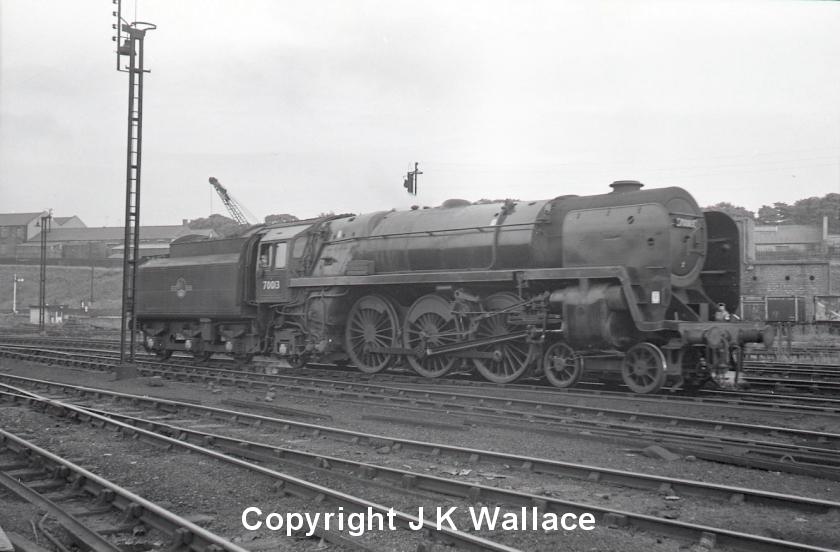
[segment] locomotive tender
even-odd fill
[[[351,363],[364,372],[373,374],[403,361],[422,376],[440,377],[456,366],[470,365],[488,380],[503,384],[539,372],[557,387],[572,387],[587,372],[610,378],[619,378],[635,393],[654,393],[664,385],[697,387],[713,376],[738,367],[744,342],[773,342],[771,329],[753,324],[716,319],[715,310],[735,312],[739,299],[739,233],[733,220],[721,212],[703,213],[688,192],[676,187],[644,190],[638,181],[613,182],[611,194],[474,205],[462,200],[448,200],[441,207],[337,216],[255,227],[232,239],[172,243],[170,257],[150,259],[138,268],[135,310],[146,348],[163,358],[183,350],[204,361],[215,353],[226,353],[242,364],[257,355],[273,355],[297,365],[313,360]]]

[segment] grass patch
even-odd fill
[[[98,314],[119,314],[121,309],[122,287],[122,269],[94,267],[92,275],[91,267],[46,266],[46,303],[50,305],[67,305],[72,309],[79,309],[82,302],[88,303],[91,298],[91,279],[93,284],[93,299],[92,310]],[[25,280],[17,285],[17,310],[28,314],[29,305],[37,305],[39,301],[40,267],[29,265],[0,265],[0,312],[8,313],[12,311],[13,293],[13,275]]]

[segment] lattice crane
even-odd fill
[[[229,194],[226,188],[214,177],[210,177],[209,182],[216,190],[228,211],[236,222],[241,225],[248,225],[252,224],[251,220],[255,218]],[[246,216],[246,212],[250,217]]]

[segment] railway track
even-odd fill
[[[470,423],[495,424],[501,427],[525,424],[553,434],[572,434],[629,443],[664,444],[685,454],[716,461],[793,473],[799,473],[834,479],[840,478],[840,436],[832,433],[692,418],[670,414],[654,414],[606,408],[469,394],[366,384],[339,384],[333,381],[289,376],[249,374],[203,368],[199,372],[183,372],[153,366],[139,368],[143,373],[196,382],[226,383],[235,386],[281,391],[286,396],[317,397],[363,405],[377,405],[399,408],[401,412],[427,413],[433,420],[446,411],[446,418],[457,416]],[[27,381],[20,377],[0,375],[0,381],[10,383]]]
[[[435,389],[467,387],[484,391],[497,390],[506,393],[519,392],[533,396],[630,400],[636,403],[653,405],[662,404],[712,404],[718,407],[778,413],[780,410],[830,415],[840,413],[840,398],[748,392],[731,390],[701,390],[695,395],[688,396],[667,392],[650,395],[641,395],[605,389],[603,385],[597,384],[589,386],[584,381],[579,387],[568,389],[559,389],[545,384],[524,382],[507,384],[502,387],[493,383],[476,380],[470,377],[460,377],[456,374],[449,378],[425,379],[413,374],[392,372],[373,374],[364,374],[351,368],[323,367],[316,365],[310,365],[293,371],[296,375],[346,382],[360,383],[417,385]]]
[[[121,436],[144,442],[158,450],[187,452],[225,463],[260,477],[267,477],[274,483],[267,489],[275,495],[271,501],[276,501],[276,495],[298,498],[298,511],[311,511],[314,506],[321,509],[335,509],[336,517],[331,528],[316,521],[309,535],[348,549],[375,551],[418,547],[432,536],[438,540],[454,545],[460,549],[493,552],[517,552],[517,548],[463,531],[439,528],[431,522],[337,489],[318,484],[244,460],[242,453],[234,457],[217,449],[191,443],[120,422],[82,408],[30,395],[14,395],[5,394],[3,398],[21,400],[23,404],[62,418],[69,422],[79,422],[95,431],[106,429],[116,429]],[[336,530],[338,514],[348,515],[354,513],[369,515],[370,511],[386,519],[410,539],[401,538],[398,543],[377,539],[369,545],[345,536],[346,531]],[[196,538],[196,530],[191,524],[189,533],[183,530],[175,532],[175,545],[193,543],[195,552],[217,552],[222,549],[210,547]],[[293,539],[289,550],[297,549],[294,540],[303,534],[300,527],[289,534]],[[417,525],[419,531],[405,531],[409,523]],[[246,552],[243,548],[234,545],[229,552]],[[265,542],[263,547],[276,548],[276,544]],[[84,476],[80,481],[86,485],[89,478]],[[215,489],[202,489],[203,492],[213,493]],[[240,519],[241,508],[234,519]],[[384,535],[391,536],[386,529]],[[289,508],[296,505],[284,504]]]
[[[791,390],[812,394],[840,395],[840,364],[822,364],[809,366],[771,360],[760,361],[745,361],[742,379],[752,390],[775,393],[782,391],[789,395]],[[63,347],[70,351],[87,349],[91,354],[117,349],[120,345],[117,340],[105,338],[86,338],[41,336],[0,335],[0,343],[20,344],[24,346],[35,344],[47,345],[51,348]],[[231,359],[214,359],[213,363],[221,366],[233,364]],[[757,349],[747,352],[748,357],[756,358],[764,351]],[[475,381],[492,386],[498,385],[487,381]],[[549,386],[543,381],[544,386],[553,389],[557,392],[564,391]],[[701,393],[708,396],[709,390],[702,390]],[[137,354],[145,355],[141,348]],[[447,377],[445,381],[451,381],[453,377]],[[92,344],[99,349],[90,349]],[[584,380],[582,386],[588,385]],[[469,380],[475,379],[470,375]],[[600,383],[596,386],[602,388]]]
[[[10,432],[0,429],[0,487],[47,513],[38,525],[41,534],[61,551],[69,549],[44,524],[49,517],[66,531],[73,543],[80,548],[97,552],[122,552],[117,535],[128,534],[135,545],[137,535],[145,535],[147,528],[156,530],[171,542],[171,547],[184,547],[195,552],[247,552],[245,549],[150,501],[66,459],[52,453]],[[83,521],[95,516],[98,520],[95,527]],[[153,538],[147,546],[156,548]],[[26,543],[19,543],[20,549],[27,549]]]
[[[325,437],[356,446],[388,447],[390,454],[424,453],[435,460],[450,457],[466,458],[471,466],[506,463],[534,473],[577,477],[594,485],[607,483],[647,489],[657,493],[689,495],[710,498],[720,504],[736,504],[738,508],[753,504],[821,515],[840,507],[839,503],[744,489],[607,470],[535,458],[378,436],[251,414],[246,412],[215,409],[191,404],[48,383],[46,390],[54,397],[74,391],[73,400],[90,399],[108,406],[108,412],[98,412],[90,406],[82,407],[20,389],[11,389],[3,394],[4,401],[61,410],[66,417],[150,439],[172,448],[206,455],[281,478],[283,492],[307,493],[297,487],[301,483],[262,465],[301,465],[325,475],[344,475],[398,488],[404,493],[435,493],[481,503],[498,503],[536,509],[541,512],[593,512],[602,523],[678,537],[690,541],[711,540],[720,546],[746,550],[828,550],[818,546],[775,539],[733,530],[636,513],[589,503],[574,502],[557,498],[432,476],[380,464],[357,462],[316,452],[312,453],[270,443],[205,432],[189,423],[190,414],[205,425],[208,419],[246,427],[261,434],[272,428],[279,429],[279,435],[297,435],[304,432],[317,440]],[[155,416],[138,417],[136,409],[145,409]],[[121,404],[135,412],[131,415],[119,412]],[[255,466],[240,459],[256,461],[262,466]],[[161,415],[170,417],[167,421],[160,420]],[[338,499],[327,493],[331,502]],[[181,421],[173,425],[172,417]],[[463,545],[477,545],[458,541]]]
[[[799,411],[840,413],[840,399],[829,396],[790,394],[789,389],[795,386],[796,381],[788,379],[756,380],[756,387],[764,387],[767,391],[700,390],[698,394],[688,397],[666,392],[655,395],[639,395],[625,392],[605,390],[603,384],[589,385],[585,382],[573,389],[558,389],[542,382],[508,384],[504,386],[474,379],[470,374],[460,375],[456,372],[449,377],[437,379],[422,378],[410,372],[400,373],[394,370],[376,374],[365,374],[354,369],[325,365],[314,365],[293,370],[280,368],[290,373],[358,382],[423,384],[431,387],[445,385],[464,385],[486,389],[516,390],[543,393],[550,396],[630,398],[640,401],[706,403],[743,408]],[[18,345],[0,345],[0,355],[18,359],[30,358],[35,361],[106,369],[115,366],[114,343],[106,340],[100,343],[104,349],[77,346],[74,339],[71,343],[63,342],[60,347],[37,348],[21,339]],[[198,364],[190,357],[173,356],[164,363],[169,366],[177,365],[187,369],[194,368],[223,369],[245,371],[231,360],[218,358]],[[811,393],[820,391],[820,382],[801,381],[797,387]],[[278,371],[279,362],[274,361],[256,361],[259,370]],[[142,363],[159,362],[155,357],[138,352],[138,361]],[[837,385],[827,382],[828,389],[835,389]]]
[[[467,393],[369,384],[338,383],[334,381],[281,375],[245,373],[206,367],[171,365],[153,362],[139,365],[141,373],[182,380],[227,382],[233,385],[282,389],[285,394],[314,395],[357,404],[380,404],[400,408],[404,411],[429,412],[434,418],[440,410],[488,423],[503,424],[522,423],[543,425],[546,431],[570,433],[627,442],[642,441],[662,443],[688,454],[707,459],[779,471],[810,474],[835,479],[840,473],[840,457],[837,453],[840,435],[824,431],[811,431],[758,424],[748,424],[666,414],[655,414],[611,408],[578,405],[567,402],[543,401]]]
[[[556,393],[553,389],[543,392],[538,390],[540,400],[511,398],[506,391],[510,389],[525,389],[531,397],[536,387],[509,385],[502,388],[493,384],[467,386],[480,388],[484,394],[464,393],[461,386],[456,392],[444,391],[438,380],[429,380],[415,376],[381,375],[370,376],[353,371],[348,373],[349,380],[336,380],[334,371],[320,371],[310,376],[252,372],[232,369],[231,364],[222,364],[225,368],[198,366],[188,360],[171,359],[164,363],[150,359],[139,360],[140,371],[144,374],[200,381],[214,378],[219,381],[242,381],[247,385],[262,384],[281,385],[290,383],[294,386],[304,383],[335,389],[337,385],[345,385],[350,392],[374,390],[376,394],[391,393],[403,398],[442,399],[458,397],[478,407],[489,406],[497,409],[516,405],[529,412],[574,414],[591,413],[597,416],[660,422],[673,427],[678,425],[719,431],[727,426],[740,431],[752,429],[743,425],[708,419],[695,419],[671,415],[657,415],[598,407],[594,408],[559,401],[570,397],[591,396],[574,392]],[[117,358],[112,355],[101,355],[102,351],[85,350],[73,353],[40,349],[26,348],[21,351],[31,353],[33,359],[60,364],[97,367],[111,367]],[[600,392],[594,396],[629,399],[633,401],[667,401],[696,405],[707,399],[689,398],[652,398],[644,396]],[[826,405],[802,410],[810,413],[836,413],[834,401]],[[796,437],[805,441],[814,439],[835,441],[830,435],[797,433]],[[751,430],[762,435],[777,428],[758,427]],[[19,354],[21,350],[0,347],[0,353]],[[502,389],[506,396],[500,397],[486,393],[490,389],[497,391]],[[785,404],[768,404],[770,411],[777,412]],[[403,383],[419,385],[420,389],[395,386]],[[461,405],[452,407],[457,409],[469,407]],[[93,351],[102,356],[90,356]],[[711,401],[717,405],[721,401]]]

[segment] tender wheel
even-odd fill
[[[551,384],[559,388],[567,388],[576,385],[580,380],[584,372],[583,358],[577,355],[573,349],[567,344],[563,342],[556,342],[549,347],[544,356],[543,363],[543,369],[546,377]]]
[[[387,353],[368,351],[374,347],[397,347],[399,323],[396,312],[388,299],[379,295],[370,295],[361,298],[353,306],[348,316],[345,332],[345,346],[353,364],[361,371],[370,374],[380,372],[393,364],[395,356]]]
[[[199,363],[204,363],[208,362],[211,358],[214,352],[206,351],[202,352],[193,353],[193,358],[194,362]]]
[[[256,354],[253,353],[244,353],[240,354],[231,355],[235,363],[240,366],[245,365],[251,362]]]
[[[498,383],[509,383],[519,378],[524,374],[534,358],[534,350],[532,346],[523,339],[481,346],[475,349],[480,352],[492,353],[493,359],[482,358],[473,360],[476,368],[485,379]],[[521,329],[508,324],[508,313],[500,313],[484,319],[480,321],[475,337],[476,339],[505,335]],[[507,308],[521,302],[515,294],[503,292],[492,295],[484,301],[484,309],[490,312]]]
[[[443,355],[425,356],[425,348],[439,346],[460,342],[460,330],[458,321],[450,311],[449,302],[437,295],[431,294],[422,297],[413,304],[406,317],[403,336],[404,347],[419,351],[420,355],[408,355],[407,359],[412,368],[419,374],[426,377],[434,378],[443,376],[452,368],[457,359]]]
[[[621,365],[622,378],[625,384],[635,393],[644,394],[655,393],[662,387],[666,378],[666,360],[664,355],[658,347],[649,343],[639,343],[627,351]]]
[[[155,355],[156,359],[160,361],[164,361],[168,359],[172,356],[173,352],[172,350],[157,350],[159,351],[155,351]]]

